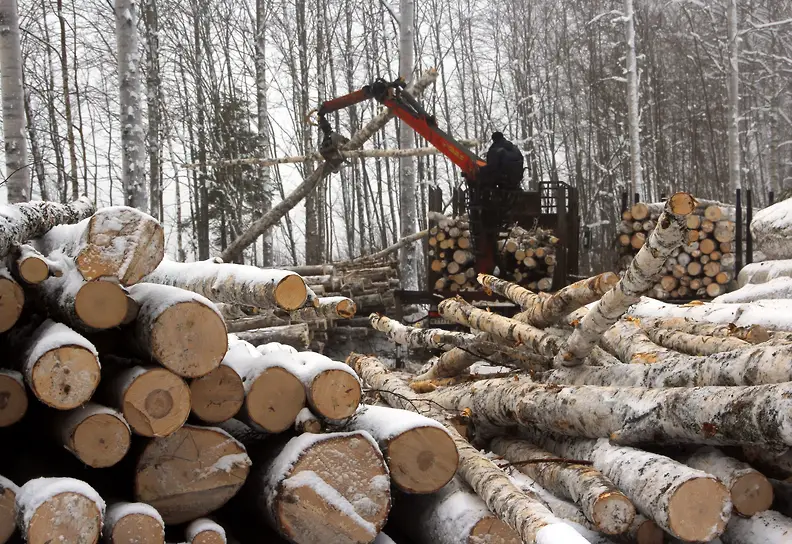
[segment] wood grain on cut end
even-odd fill
[[[6,488],[0,485],[0,543],[5,543],[9,539],[16,529],[16,494],[14,490],[10,488]]]
[[[285,310],[295,310],[302,307],[305,303],[307,299],[307,289],[304,281],[300,276],[296,275],[289,275],[282,279],[274,289],[274,297],[278,305]]]
[[[204,376],[194,379],[190,384],[192,411],[195,416],[208,423],[218,423],[226,421],[238,413],[245,400],[245,393],[243,381],[237,372],[225,365],[220,365]]]
[[[341,318],[349,319],[355,316],[357,309],[356,305],[354,301],[350,299],[346,299],[339,302],[336,307],[337,313]]]
[[[16,323],[20,316],[24,305],[24,293],[22,287],[16,282],[9,278],[4,277],[0,277],[0,333],[7,331]]]
[[[103,521],[101,512],[97,504],[92,500],[78,493],[72,492],[65,492],[53,496],[43,502],[36,510],[30,519],[27,529],[26,539],[29,544],[47,544],[58,543],[83,544],[96,544],[101,533]]]
[[[593,521],[598,530],[606,534],[614,535],[623,533],[628,529],[636,514],[635,508],[631,501],[624,495],[620,493],[607,493],[600,496],[596,501],[593,507]]]
[[[278,367],[271,367],[260,373],[250,387],[245,402],[246,417],[267,432],[276,433],[282,432],[293,425],[298,414],[305,405],[306,400],[305,389],[301,381],[285,369]]]
[[[647,519],[641,523],[635,534],[635,540],[636,544],[663,544],[664,540],[664,531],[652,520]]]
[[[128,305],[126,293],[122,287],[116,283],[111,281],[96,280],[85,283],[80,288],[75,297],[75,311],[80,320],[89,327],[96,329],[106,329],[119,326],[124,320],[128,312]]]
[[[741,514],[745,516],[751,516],[759,512],[770,509],[772,504],[774,495],[772,486],[765,476],[758,472],[750,472],[738,478],[731,486],[731,498],[735,509]]]
[[[137,434],[150,437],[161,437],[169,435],[181,427],[188,418],[191,406],[190,390],[186,383],[178,376],[168,370],[159,368],[151,368],[136,377],[126,389],[123,394],[122,409],[123,414],[130,426]]]
[[[166,309],[158,316],[151,332],[151,353],[162,365],[183,377],[201,377],[220,365],[227,350],[228,342],[226,327],[222,319],[212,308],[195,301],[187,301],[174,304]]]
[[[468,542],[471,544],[481,543],[494,544],[521,544],[522,541],[512,528],[495,516],[488,516],[479,520],[475,525],[470,532]]]
[[[691,214],[695,209],[696,205],[696,201],[690,193],[678,192],[671,196],[669,203],[670,203],[670,208],[673,213],[679,215],[686,215]]]
[[[9,426],[20,421],[27,411],[28,405],[27,393],[21,378],[21,375],[8,370],[0,369],[0,428]]]
[[[110,544],[164,544],[164,528],[158,520],[151,516],[140,513],[133,513],[123,517],[114,524],[112,531],[112,535],[105,535]]]
[[[393,483],[403,491],[414,493],[431,493],[440,489],[448,483],[456,472],[459,461],[458,453],[452,438],[444,430],[434,427],[416,427],[404,432],[390,441],[387,448],[387,459]]]
[[[752,325],[743,332],[737,335],[740,338],[752,344],[757,344],[765,342],[770,339],[770,335],[767,329],[760,325]]]
[[[250,461],[242,445],[218,429],[187,425],[167,437],[152,440],[146,446],[138,461],[135,479],[135,498],[152,506],[160,513],[166,524],[177,524],[192,520],[214,511],[222,506],[239,491],[249,473]]]
[[[33,365],[32,369],[29,373],[29,386],[37,398],[42,402],[53,408],[61,410],[68,410],[76,408],[86,402],[91,398],[99,383],[101,370],[97,357],[89,350],[80,346],[67,345],[53,349],[43,354]]]
[[[668,514],[669,526],[680,539],[694,542],[710,540],[722,533],[728,520],[728,515],[724,515],[723,506],[729,502],[729,492],[718,480],[711,478],[692,478],[680,486],[669,501]]]
[[[96,468],[110,467],[121,461],[130,448],[131,433],[125,422],[115,415],[108,413],[96,413],[90,415],[78,422],[74,428],[69,430],[70,438],[67,448],[75,454],[82,462],[91,467]]]
[[[360,402],[362,394],[360,383],[353,375],[342,370],[328,369],[320,373],[315,377],[310,386],[309,398],[314,412],[323,417],[336,420],[351,417],[355,412]]]
[[[21,259],[17,262],[18,271],[21,278],[26,282],[30,284],[37,284],[43,281],[49,277],[49,267],[45,261],[41,258],[36,256],[29,256]]]

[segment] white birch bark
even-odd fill
[[[676,330],[694,335],[722,338],[736,338],[752,344],[758,344],[771,339],[767,329],[758,325],[747,327],[738,327],[730,323],[726,324],[708,323],[693,319],[681,317],[671,317],[667,318],[642,318],[639,322],[642,328],[651,329],[667,329]]]
[[[635,18],[633,6],[633,0],[624,0],[624,17],[627,49],[626,60],[628,119],[629,147],[631,174],[631,194],[639,193],[647,201],[649,195],[644,185],[641,161],[640,138],[640,119],[638,74],[635,39]]]
[[[120,89],[119,93],[122,157],[122,169],[121,176],[124,192],[125,204],[148,213],[149,201],[147,197],[145,173],[145,133],[143,129],[143,98],[141,80],[141,61],[139,53],[139,40],[137,28],[138,10],[137,0],[116,0],[115,5],[118,68]]]
[[[739,272],[737,279],[739,287],[743,287],[749,284],[762,284],[774,279],[784,277],[792,277],[792,259],[782,259],[757,262],[745,265]],[[789,239],[785,231],[779,232],[776,228],[776,233],[779,239],[779,243],[784,243]],[[755,236],[759,235],[756,228],[756,218],[752,222],[752,231],[756,232]],[[792,236],[792,228],[790,232]]]
[[[721,303],[745,303],[768,299],[792,299],[792,277],[782,277],[772,279],[765,283],[759,284],[747,284],[736,290],[719,296],[714,298],[712,302]]]
[[[768,510],[757,514],[749,519],[733,516],[721,538],[722,544],[784,544],[789,542],[792,537],[792,519],[772,510]]]
[[[739,133],[739,121],[740,115],[739,98],[739,47],[738,20],[737,0],[727,0],[728,44],[728,58],[729,62],[728,77],[728,145],[729,167],[729,178],[732,195],[737,189],[741,189],[741,163]]]
[[[22,58],[20,40],[19,18],[16,0],[5,0],[0,5],[0,88],[2,92],[2,113],[3,137],[5,144],[5,153],[6,175],[8,186],[8,203],[24,202],[30,199],[30,178],[27,153],[25,106],[22,71]]]
[[[651,364],[661,362],[674,354],[669,350],[653,342],[635,321],[628,319],[621,319],[605,332],[599,343],[610,353],[621,359],[624,363]]]
[[[750,303],[701,303],[681,305],[667,303],[644,297],[630,309],[630,315],[641,318],[684,318],[705,323],[728,325],[747,328],[757,325],[773,331],[792,331],[792,319],[789,312],[789,302],[785,300],[763,300]]]
[[[751,346],[748,342],[732,337],[727,338],[690,334],[679,331],[664,329],[646,329],[647,334],[651,340],[662,346],[690,355],[710,355],[718,353],[738,351]]]

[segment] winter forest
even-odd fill
[[[380,76],[393,79],[401,72],[409,78],[436,66],[440,75],[422,97],[423,103],[456,138],[483,142],[476,150],[484,154],[491,131],[500,129],[524,151],[528,168],[525,187],[547,180],[565,181],[580,190],[581,223],[591,229],[592,247],[582,258],[582,271],[609,271],[614,261],[613,245],[621,192],[640,192],[643,200],[654,201],[679,189],[731,203],[734,187],[752,188],[758,205],[764,206],[769,190],[778,194],[792,184],[792,121],[789,116],[792,63],[792,4],[787,0],[619,1],[421,0],[361,0],[140,0],[100,1],[22,0],[18,3],[25,113],[4,109],[5,122],[17,122],[27,140],[28,158],[6,184],[12,201],[22,195],[64,201],[84,192],[99,206],[132,203],[164,221],[168,253],[184,261],[218,255],[257,218],[291,192],[315,168],[312,162],[270,166],[222,163],[226,159],[304,155],[316,150],[320,134],[306,119],[323,100],[354,90]],[[322,182],[272,230],[245,251],[244,262],[263,265],[333,262],[377,251],[425,224],[427,187],[442,186],[445,201],[460,178],[452,163],[437,154],[407,159],[371,158],[358,160]],[[428,143],[392,122],[365,145],[369,148],[426,147]],[[337,113],[338,131],[349,136],[371,119],[379,107],[374,101]],[[735,102],[739,109],[739,174],[730,174],[729,145],[730,105]],[[637,147],[630,140],[628,78],[637,75]],[[642,179],[632,186],[630,151],[638,155]],[[730,31],[730,10],[736,8],[736,34]],[[730,83],[740,96],[730,99]]]

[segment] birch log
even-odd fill
[[[734,337],[720,337],[696,335],[669,329],[646,329],[646,333],[654,342],[667,348],[691,355],[710,355],[718,353],[738,351],[750,346],[749,343]]]
[[[731,323],[726,324],[708,323],[693,319],[681,317],[670,317],[668,318],[641,318],[639,322],[642,327],[650,329],[655,328],[670,329],[694,335],[711,336],[722,338],[734,337],[752,344],[762,343],[770,339],[770,335],[765,327],[758,325],[754,325],[746,327],[738,327]]]
[[[94,206],[86,196],[81,198],[68,204],[61,204],[53,202],[34,201],[4,206],[0,206],[0,257],[4,257],[11,253],[16,244],[22,244],[30,240],[41,236],[57,225],[62,224],[74,224],[94,214]]]
[[[15,255],[15,269],[22,280],[28,284],[35,285],[51,276],[61,277],[63,273],[62,267],[55,261],[47,258],[30,245],[26,244],[22,244],[16,247]]]
[[[393,407],[415,411],[419,411],[443,423],[456,444],[460,458],[459,473],[485,502],[492,512],[505,522],[526,542],[536,542],[540,544],[575,544],[587,541],[557,518],[533,496],[521,492],[501,470],[462,437],[437,408],[430,404],[419,407],[410,400],[416,396],[406,383],[391,374],[377,358],[352,353],[346,361],[369,387],[377,389],[384,400]]]
[[[56,420],[56,427],[59,439],[63,446],[83,463],[94,468],[104,468],[112,466],[120,462],[128,452],[131,441],[130,429],[122,414],[112,409],[90,402],[66,413]]]
[[[744,445],[742,449],[743,456],[751,465],[759,470],[764,474],[768,476],[792,481],[792,449],[779,450],[769,449],[761,446],[753,445]]]
[[[653,342],[635,321],[623,319],[618,321],[603,334],[600,343],[607,351],[626,363],[647,364],[654,364],[673,356],[673,352]]]
[[[245,400],[245,388],[242,377],[237,371],[227,364],[225,357],[219,366],[203,376],[192,380],[190,384],[191,408],[193,414],[201,420],[207,423],[221,423],[234,417],[240,410]]]
[[[21,315],[24,304],[25,296],[22,287],[14,280],[12,276],[6,268],[0,266],[0,333],[6,332],[14,326]]]
[[[199,518],[188,525],[185,531],[185,536],[188,544],[227,544],[226,531],[221,525],[207,518]]]
[[[226,263],[218,263],[213,260],[189,263],[180,263],[165,258],[154,271],[144,278],[146,282],[172,286],[192,291],[201,295],[214,302],[242,305],[268,309],[278,307],[289,311],[299,309],[305,304],[307,297],[307,288],[301,277],[293,272],[273,269],[262,269],[254,266]]]
[[[318,297],[318,306],[305,308],[291,313],[292,319],[309,320],[318,318],[337,319],[350,319],[355,316],[357,309],[355,302],[351,299],[343,296],[333,296],[331,297]]]
[[[12,481],[0,475],[0,543],[5,544],[10,538],[16,530],[16,520],[17,516],[16,505],[16,497],[19,491],[19,487],[15,485]]]
[[[563,458],[588,459],[623,492],[629,497],[637,509],[650,517],[663,529],[682,540],[699,542],[712,540],[722,533],[730,517],[731,505],[728,490],[714,477],[705,472],[688,467],[669,458],[629,447],[614,446],[607,439],[591,440],[581,440],[557,437],[533,430],[525,434],[533,442]]]
[[[0,400],[0,428],[7,427],[16,423],[22,419],[27,411],[28,405],[28,399],[23,375],[17,371],[5,369],[0,369]]]
[[[750,518],[741,518],[737,516],[733,516],[721,538],[722,544],[784,544],[792,541],[792,519],[773,511],[763,511]]]
[[[105,518],[103,534],[104,540],[107,544],[164,544],[165,530],[163,521],[159,513],[148,504],[141,503],[117,502],[108,506]]]
[[[293,324],[249,330],[238,332],[235,335],[240,339],[256,346],[275,342],[288,345],[300,350],[304,350],[308,348],[311,342],[311,334],[309,325],[306,323],[295,323]]]
[[[552,459],[554,455],[537,447],[526,441],[507,438],[497,437],[489,444],[493,452],[502,456],[515,465],[517,469],[530,477],[543,487],[555,495],[571,500],[580,506],[581,510],[588,520],[600,531],[607,534],[620,534],[627,531],[635,515],[635,509],[631,502],[622,494],[610,480],[597,470],[585,465],[552,462],[520,463],[530,460]]]
[[[667,201],[665,209],[654,230],[633,260],[625,274],[614,287],[601,298],[588,313],[556,357],[557,365],[574,366],[580,365],[596,344],[603,333],[626,312],[629,307],[639,300],[640,295],[652,287],[671,252],[683,244],[686,227],[686,218],[695,208],[695,199],[687,193],[676,193]]]
[[[314,414],[328,420],[334,421],[343,420],[354,415],[362,399],[362,388],[358,376],[346,365],[320,354],[312,352],[299,352],[294,358],[298,365],[297,373],[304,385],[308,405]]]

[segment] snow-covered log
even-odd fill
[[[621,319],[605,332],[599,342],[607,351],[626,363],[651,364],[663,361],[667,358],[674,355],[671,351],[653,342],[634,320],[626,319]]]
[[[640,318],[639,323],[642,328],[651,329],[659,328],[676,330],[699,336],[712,336],[720,338],[736,338],[752,344],[758,344],[769,340],[770,336],[766,328],[760,325],[753,325],[746,327],[738,327],[731,323],[723,324],[702,322],[691,318],[679,317],[668,317],[666,318]]]
[[[228,342],[225,324],[219,312],[209,300],[197,294],[170,286],[150,284],[138,284],[129,288],[129,297],[139,305],[138,317],[134,324],[134,341],[137,349],[182,377],[200,377],[218,366],[227,350]]]
[[[717,353],[738,351],[751,346],[749,343],[734,337],[719,337],[691,334],[676,330],[659,328],[655,329],[648,328],[644,330],[652,341],[666,348],[690,355],[712,355]]]
[[[100,278],[116,278],[123,285],[128,286],[138,282],[157,267],[164,255],[164,229],[156,219],[136,209],[124,206],[102,208],[91,217],[74,224],[56,226],[35,241],[36,250],[50,257],[61,255],[72,259],[84,279],[88,281]]]
[[[479,542],[490,544],[520,544],[522,541],[512,529],[488,510],[487,506],[482,499],[458,476],[437,492],[429,495],[398,497],[395,503],[392,518],[416,544],[467,544]]]
[[[5,544],[10,538],[16,530],[16,520],[17,516],[16,505],[16,496],[19,491],[19,487],[10,480],[0,475],[0,543]]]
[[[584,538],[556,517],[535,497],[524,493],[491,461],[462,437],[451,423],[447,422],[442,411],[430,403],[412,402],[416,395],[404,381],[392,375],[378,359],[353,353],[348,357],[347,362],[368,386],[378,390],[382,398],[393,407],[420,412],[443,423],[456,444],[460,459],[458,473],[486,503],[489,509],[510,526],[524,541],[542,544],[577,544],[587,542]]]
[[[185,531],[185,535],[187,544],[226,544],[227,541],[225,529],[213,520],[206,518],[199,518],[188,525]]]
[[[129,450],[131,439],[130,429],[122,414],[113,409],[90,402],[63,414],[57,421],[56,430],[62,445],[83,463],[94,468],[103,468],[112,466],[120,462]]]
[[[245,389],[242,377],[230,366],[225,363],[225,357],[219,366],[203,376],[193,379],[190,383],[191,405],[192,413],[202,421],[212,424],[220,423],[234,417],[240,410],[245,400]]]
[[[524,378],[513,377],[484,380],[442,388],[419,397],[453,411],[472,410],[471,417],[479,422],[501,426],[519,425],[567,435],[593,438],[606,437],[624,444],[650,441],[726,445],[752,443],[779,446],[792,445],[792,421],[785,416],[792,408],[792,384],[787,383],[746,387],[680,387],[664,388],[573,386],[536,384]]]
[[[792,258],[792,250],[789,246],[789,240],[792,235],[792,200],[788,199],[776,203],[761,210],[754,215],[750,225],[754,240],[755,248],[765,254],[767,259],[774,260],[788,259]]]
[[[632,504],[606,476],[589,466],[569,463],[547,462],[521,463],[529,460],[554,459],[554,455],[523,440],[509,438],[497,437],[490,442],[491,451],[509,460],[517,469],[530,477],[544,488],[556,495],[570,500],[579,505],[586,518],[600,531],[607,534],[620,534],[627,531],[635,515],[635,509]]]
[[[434,420],[410,411],[371,405],[361,405],[355,414],[344,425],[345,429],[366,431],[373,437],[379,446],[390,469],[391,481],[401,490],[410,493],[433,493],[447,484],[456,473],[459,458],[453,441],[442,425]]]
[[[164,368],[151,366],[132,366],[127,368],[112,370],[103,385],[103,395],[109,405],[120,411],[131,428],[138,435],[149,437],[161,437],[170,435],[179,429],[186,421],[190,412],[190,390],[186,383],[176,374]]]
[[[35,396],[43,403],[58,410],[68,410],[76,408],[90,399],[99,383],[101,370],[97,351],[93,344],[81,335],[63,324],[48,320],[37,328],[27,340],[25,345],[21,368],[26,382]]]
[[[730,491],[732,503],[736,511],[743,516],[751,516],[759,512],[769,509],[773,501],[773,489],[767,478],[748,464],[728,456],[715,448],[705,447],[700,449],[684,460],[687,465],[712,475],[719,479]]]
[[[733,516],[721,537],[722,544],[785,544],[792,541],[792,519],[774,511],[768,510],[757,514],[749,518],[744,518],[737,516]]]
[[[557,365],[574,366],[580,365],[596,344],[603,333],[625,313],[631,305],[638,301],[640,296],[652,287],[671,252],[683,244],[686,227],[686,218],[695,208],[695,199],[687,193],[675,193],[666,203],[665,210],[658,221],[655,228],[631,263],[627,271],[614,287],[606,293],[588,312],[556,357]]]
[[[732,507],[726,487],[710,474],[684,465],[664,456],[632,448],[613,445],[608,439],[586,440],[557,437],[531,429],[525,434],[533,442],[561,457],[575,459],[584,459],[592,461],[595,467],[611,480],[633,503],[638,510],[649,516],[661,527],[678,538],[688,541],[709,541],[722,533],[728,521]]]
[[[162,260],[158,267],[145,278],[146,282],[161,284],[193,291],[215,302],[244,305],[260,308],[280,308],[289,311],[301,308],[306,302],[307,292],[305,283],[299,275],[289,271],[259,268],[254,266],[226,263],[219,263],[212,259],[205,261],[186,263],[175,262],[166,258]]]
[[[22,244],[32,239],[42,236],[57,225],[62,224],[73,224],[91,216],[94,212],[94,207],[91,201],[86,197],[81,198],[68,204],[61,204],[53,202],[36,201],[0,206],[0,258],[9,255],[17,244]]]
[[[49,259],[43,255],[32,246],[27,244],[21,244],[15,248],[14,255],[14,268],[20,278],[28,284],[35,285],[51,276],[60,277],[63,273],[63,269],[56,261]]]
[[[55,542],[94,543],[98,542],[103,526],[105,503],[95,490],[83,481],[70,478],[38,478],[29,481],[20,488],[16,496],[16,506],[18,514],[18,526],[24,540],[31,544],[47,544]]]
[[[768,299],[792,299],[792,277],[779,277],[760,284],[747,284],[735,291],[721,295],[713,299],[713,302],[720,303],[745,303]]]
[[[251,463],[244,447],[227,433],[217,428],[186,425],[167,437],[154,439],[147,443],[137,462],[134,490],[135,499],[151,505],[159,512],[166,524],[177,524],[196,519],[218,509],[237,493],[247,478]]]
[[[20,372],[7,369],[0,369],[0,399],[4,400],[0,405],[0,428],[7,427],[16,423],[22,419],[27,411],[28,405],[28,399],[23,376]]]
[[[255,346],[275,342],[292,346],[300,350],[304,350],[308,348],[311,342],[309,326],[307,323],[296,323],[294,324],[263,328],[244,331],[235,333],[238,338],[247,342]]]
[[[355,316],[357,309],[355,302],[350,298],[343,296],[331,296],[327,297],[317,297],[317,301],[318,305],[309,307],[291,312],[292,319],[313,320],[318,318],[337,319],[350,319]]]
[[[108,505],[104,522],[103,539],[108,544],[131,544],[135,543],[156,544],[164,544],[165,530],[163,521],[159,513],[150,505],[142,503],[117,502]]]
[[[21,314],[24,306],[25,297],[23,289],[14,279],[8,270],[4,267],[0,265],[0,334],[10,329],[15,325]]]
[[[261,513],[272,527],[291,542],[321,542],[347,544],[372,541],[384,526],[391,506],[390,485],[387,467],[381,453],[369,435],[363,432],[316,434],[307,433],[273,446],[274,450],[256,460],[256,468],[250,483],[249,490]]]
[[[740,271],[737,278],[738,286],[742,288],[750,284],[763,284],[775,279],[781,278],[792,277],[792,259],[784,259],[782,260],[771,260],[756,262],[750,264],[746,264]]]
[[[769,330],[792,331],[792,319],[789,312],[789,302],[785,300],[762,300],[750,303],[737,303],[733,304],[719,303],[693,303],[682,305],[670,304],[648,298],[642,298],[640,302],[631,308],[630,315],[641,318],[686,318],[696,321],[723,324],[732,324],[738,327],[762,326]]]
[[[362,387],[358,377],[346,364],[331,359],[323,355],[312,352],[300,352],[294,357],[300,363],[299,376],[305,387],[307,402],[313,413],[322,418],[334,421],[346,419],[355,413],[362,399]]]

